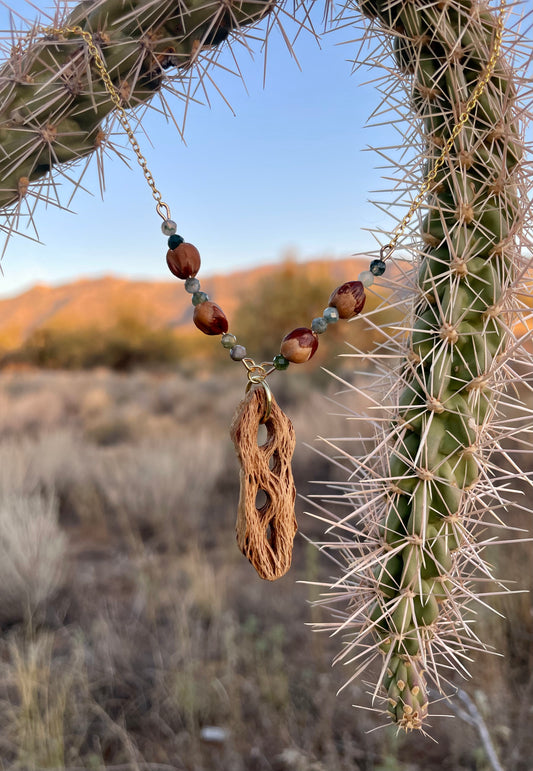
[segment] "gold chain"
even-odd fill
[[[413,215],[421,205],[426,194],[431,188],[453,145],[492,76],[501,50],[506,0],[501,0],[495,33],[494,46],[484,74],[480,79],[451,133],[438,159],[422,184],[407,213],[393,232],[390,241],[381,248],[380,256],[383,261],[391,256]],[[135,137],[118,92],[113,83],[91,33],[77,25],[72,27],[53,28],[49,27],[41,28],[43,33],[55,36],[70,34],[80,35],[85,41],[108,93],[114,105],[118,119],[123,127],[156,203],[157,213],[164,219],[170,219],[170,210],[168,205],[162,200],[162,196],[156,185],[146,160]]]
[[[471,96],[446,142],[441,154],[422,184],[407,213],[393,232],[391,239],[386,245],[382,247],[380,255],[382,260],[388,259],[395,249],[398,241],[405,231],[406,227],[413,215],[421,205],[427,192],[431,189],[439,171],[452,147],[455,140],[461,131],[469,116],[485,89],[494,71],[501,48],[503,35],[505,8],[506,0],[501,0],[495,33],[495,40],[493,49],[484,74],[478,82]]]
[[[90,54],[94,59],[95,64],[115,108],[117,116],[127,135],[129,141],[146,180],[152,192],[152,196],[156,202],[156,212],[164,219],[170,219],[170,208],[162,199],[162,195],[156,185],[146,160],[135,137],[134,133],[124,108],[121,103],[121,98],[113,83],[91,33],[77,25],[72,27],[63,27],[59,28],[47,27],[40,30],[45,34],[56,36],[71,34],[80,35],[86,43]]]

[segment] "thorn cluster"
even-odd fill
[[[404,730],[422,729],[428,714],[427,679],[442,693],[454,672],[467,677],[467,665],[473,651],[487,649],[473,629],[474,606],[501,589],[483,555],[486,527],[507,529],[499,514],[508,506],[514,474],[526,479],[508,446],[522,429],[529,441],[531,415],[515,385],[531,390],[532,355],[524,342],[531,326],[531,313],[524,294],[528,283],[531,170],[524,161],[524,124],[531,107],[520,95],[531,56],[524,19],[510,24],[492,78],[447,157],[407,245],[413,262],[396,261],[396,275],[386,283],[388,306],[402,308],[407,320],[400,328],[382,327],[382,342],[373,356],[377,371],[368,388],[350,386],[372,402],[360,420],[373,426],[373,435],[359,437],[361,452],[349,454],[343,441],[342,454],[351,473],[349,481],[320,504],[316,516],[329,522],[328,539],[319,544],[341,570],[320,601],[333,612],[333,621],[320,626],[346,639],[338,660],[354,668],[349,683],[369,667],[377,673],[372,695],[384,697],[390,719]],[[377,33],[378,49],[363,57],[366,65],[387,70],[378,83],[385,100],[376,113],[382,123],[385,113],[403,135],[395,157],[387,150],[394,173],[394,195],[403,189],[416,194],[421,167],[425,176],[439,156],[492,53],[497,14],[479,0],[361,0],[353,5],[373,20],[362,36],[362,50]],[[405,164],[405,146],[414,148],[414,157]],[[338,23],[345,24],[351,9],[344,8]]]
[[[298,32],[304,27],[313,32],[308,15],[312,0],[302,12],[298,0],[292,10],[285,4],[277,6],[273,0],[84,0],[69,13],[61,0],[56,0],[57,6],[44,25],[28,20],[20,30],[13,28],[0,42],[0,206],[7,218],[1,228],[8,237],[29,221],[37,235],[34,213],[38,201],[63,207],[60,185],[73,189],[66,207],[82,183],[88,163],[95,157],[102,191],[104,187],[103,165],[105,156],[111,152],[123,157],[123,150],[112,141],[117,122],[113,114],[113,103],[84,41],[75,34],[43,34],[42,27],[57,29],[78,26],[91,34],[125,108],[130,113],[134,126],[140,126],[147,109],[155,109],[174,123],[181,135],[190,100],[209,99],[209,87],[217,88],[214,75],[222,48],[238,47],[250,50],[247,36],[267,35],[277,26],[292,53],[291,39],[283,30],[283,16],[298,19]],[[183,120],[177,118],[176,109],[181,101],[185,106]],[[256,24],[266,17],[264,29],[258,33]],[[236,75],[241,72],[235,63]]]

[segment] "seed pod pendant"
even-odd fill
[[[238,407],[232,422],[230,432],[240,463],[240,493],[236,526],[237,540],[240,550],[249,560],[261,578],[272,581],[284,575],[291,566],[293,542],[297,529],[294,507],[296,490],[290,465],[295,446],[295,436],[292,423],[279,407],[273,397],[269,393],[270,405],[265,388],[260,384],[249,390]],[[264,418],[269,405],[270,413],[264,422],[267,430],[267,440],[262,446],[257,443],[258,429]],[[257,496],[262,490],[266,496],[266,502],[258,508],[256,504]]]

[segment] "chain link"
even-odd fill
[[[247,372],[248,381],[255,384],[262,383],[265,379],[267,377],[275,371],[275,367],[273,366],[273,362],[269,361],[258,364],[252,359],[247,357],[241,360]]]
[[[380,256],[383,261],[391,256],[413,215],[421,205],[427,192],[430,190],[454,143],[468,119],[470,114],[478,102],[493,74],[501,48],[503,35],[506,0],[501,0],[495,33],[495,42],[484,74],[478,82],[472,94],[445,144],[441,154],[422,184],[407,213],[399,224],[394,230],[390,241],[380,249]]]
[[[95,43],[93,34],[76,25],[71,27],[62,27],[58,28],[48,27],[40,28],[42,33],[56,37],[68,34],[80,35],[86,43],[89,53],[93,57],[95,65],[107,91],[114,105],[117,116],[126,134],[154,198],[156,202],[156,211],[163,220],[171,218],[170,208],[162,199],[162,195],[156,185],[151,171],[136,139],[125,110],[122,105],[120,95],[113,82],[100,53]]]

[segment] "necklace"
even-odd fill
[[[199,250],[179,235],[168,205],[163,200],[136,139],[121,100],[92,34],[78,25],[40,28],[43,34],[55,36],[76,35],[82,38],[114,106],[116,114],[126,134],[154,198],[156,211],[163,220],[161,230],[167,241],[167,264],[172,274],[184,282],[185,291],[189,293],[194,307],[193,320],[197,328],[206,335],[218,337],[232,360],[243,363],[247,376],[246,393],[234,416],[230,431],[240,463],[240,492],[236,528],[238,546],[263,579],[274,580],[284,575],[291,566],[293,540],[297,530],[294,506],[296,492],[291,467],[296,438],[291,422],[277,404],[267,381],[272,372],[286,370],[291,363],[300,364],[309,361],[317,350],[320,335],[340,319],[349,320],[362,312],[366,298],[365,290],[386,271],[386,262],[391,256],[412,217],[431,190],[453,144],[485,89],[495,69],[502,41],[505,0],[501,0],[492,52],[485,69],[432,168],[421,185],[405,216],[391,234],[390,241],[381,248],[379,258],[373,259],[357,280],[346,282],[333,291],[321,316],[314,318],[309,327],[298,327],[287,334],[281,342],[279,351],[271,361],[256,363],[229,330],[228,321],[222,309],[202,290],[198,278],[201,262]],[[267,437],[265,444],[257,445],[257,435],[260,424],[266,425]],[[266,495],[266,501],[259,509],[256,505],[257,497],[262,490]]]

